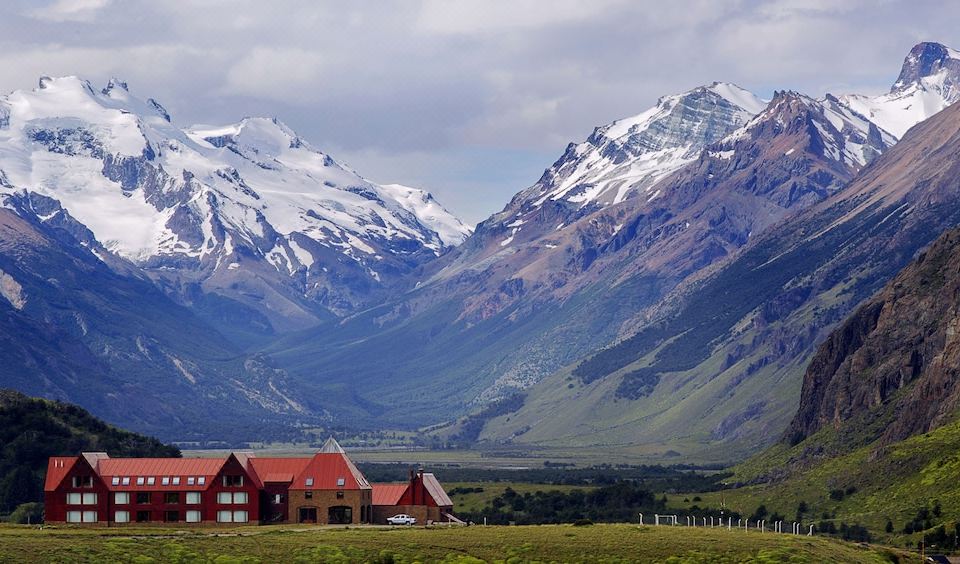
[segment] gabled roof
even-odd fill
[[[433,473],[423,473],[422,477],[424,485],[427,491],[433,498],[437,505],[441,507],[454,505],[452,501],[447,494]]]
[[[44,492],[55,491],[76,463],[79,457],[73,456],[71,457],[51,457],[48,462],[48,466],[45,479]]]
[[[339,444],[333,437],[329,437],[321,448],[318,452],[320,453],[337,454],[345,454],[345,452]]]
[[[365,489],[371,489],[366,479],[344,453],[317,453],[310,460],[306,467],[299,473],[295,477],[289,488],[293,490],[329,490],[346,489],[350,490]],[[312,485],[307,485],[307,479],[312,479]],[[342,479],[342,485],[337,482]]]
[[[372,484],[372,504],[390,506],[398,505],[402,497],[406,492],[409,487],[409,483],[389,483],[387,484]]]

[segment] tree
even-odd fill
[[[893,533],[894,529],[894,526],[891,520],[888,519],[885,528],[886,533]]]

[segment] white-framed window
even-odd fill
[[[125,505],[130,503],[130,496],[129,492],[115,492],[114,497],[114,503],[118,505]]]
[[[114,485],[115,486],[120,484],[120,477],[118,476],[114,476],[111,481],[112,485]]]
[[[71,523],[78,523],[82,522],[82,512],[78,511],[68,511],[66,514],[66,522]]]
[[[191,476],[187,478],[187,485],[191,485],[191,486],[195,484],[195,477]]]
[[[188,510],[185,514],[185,521],[189,523],[197,523],[201,521],[201,512],[198,510]]]
[[[217,503],[220,504],[232,504],[232,494],[229,492],[218,492]]]
[[[233,522],[233,511],[218,511],[217,516],[217,521],[223,523],[229,523]]]
[[[172,484],[175,485],[180,485],[180,477],[178,476],[176,476],[172,478]]]
[[[170,478],[167,476],[165,476],[161,478],[161,485],[165,485],[163,486],[169,485],[170,481]]]
[[[282,495],[280,494],[274,494],[273,504],[278,504],[282,503]]]
[[[337,480],[337,486],[339,487],[343,487],[345,484],[345,478],[341,477],[340,476]]]
[[[305,485],[309,487],[314,485],[314,478],[312,477],[307,477],[305,480]]]
[[[116,511],[114,517],[114,522],[119,523],[129,523],[130,518],[129,515],[129,511]]]
[[[136,482],[137,485],[141,485],[141,486],[145,484],[145,478],[143,477],[137,477]]]
[[[186,492],[186,496],[185,503],[190,505],[201,504],[201,492]]]
[[[248,503],[248,492],[235,492],[233,495],[233,504],[244,504]]]
[[[126,486],[129,485],[130,485],[130,477],[123,477],[122,480],[122,485]]]
[[[155,477],[148,477],[147,480],[147,485],[151,485],[149,486],[155,485]]]
[[[87,505],[93,505],[97,503],[97,493],[82,493],[82,504]]]
[[[244,523],[248,522],[248,511],[233,511],[233,522],[240,523]]]
[[[66,500],[67,505],[80,505],[82,502],[82,497],[81,493],[67,493]]]
[[[200,485],[205,485],[205,478],[204,476],[200,476],[199,478],[198,476],[197,484]]]
[[[97,515],[97,511],[82,511],[82,518],[84,523],[94,523],[98,521]]]

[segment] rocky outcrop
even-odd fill
[[[957,414],[960,403],[960,246],[960,230],[952,230],[942,236],[912,264],[905,269],[876,296],[861,307],[821,345],[806,371],[799,409],[787,432],[786,439],[794,444],[829,426],[836,428],[868,415],[886,411],[892,416],[890,424],[877,430],[880,436],[863,436],[864,443],[879,439],[883,445],[935,429]]]

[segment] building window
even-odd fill
[[[82,522],[82,513],[79,511],[68,511],[66,514],[66,521],[69,523],[78,523]]]
[[[150,521],[150,511],[136,511],[136,522],[141,523]]]
[[[233,494],[233,504],[244,504],[248,503],[248,496],[247,492],[237,492]]]
[[[179,522],[179,511],[164,511],[164,522]]]
[[[94,523],[98,521],[97,512],[95,511],[82,511],[82,517],[83,523]]]
[[[345,484],[345,478],[341,477],[340,476],[337,480],[337,486],[339,487],[343,487]]]
[[[114,522],[119,523],[128,523],[130,518],[129,511],[115,511]]]
[[[232,504],[232,494],[229,492],[219,492],[217,498],[217,504]]]
[[[66,499],[66,503],[69,505],[80,505],[82,502],[82,497],[81,493],[68,493]]]
[[[199,477],[198,476],[197,484],[200,485],[205,485],[205,477],[203,476]]]
[[[185,499],[186,504],[201,504],[201,492],[187,492],[186,495],[186,501]]]
[[[172,478],[172,484],[175,485],[180,485],[180,482],[181,480],[179,476],[176,476]]]
[[[111,481],[112,485],[114,485],[115,486],[120,484],[120,477],[118,476],[114,476]]]
[[[73,488],[89,488],[93,487],[93,480],[92,476],[75,476],[72,478]]]
[[[185,517],[185,521],[189,523],[199,523],[201,520],[201,512],[197,510],[186,511]]]
[[[191,486],[195,484],[195,477],[191,477],[193,476],[187,478],[187,485],[191,485]]]
[[[223,475],[223,483],[224,487],[243,487],[243,475]]]
[[[167,476],[165,476],[161,478],[161,485],[167,486],[170,482],[170,478]]]
[[[248,511],[233,511],[233,522],[240,523],[244,523],[248,522]]]
[[[309,477],[305,479],[305,485],[309,487],[313,486],[314,484],[314,479],[311,477]]]
[[[148,477],[147,480],[147,485],[151,486],[155,485],[155,477]]]
[[[129,504],[130,502],[129,492],[115,492],[114,497],[114,503],[118,505],[122,505]]]
[[[306,498],[304,499],[312,499],[313,497],[313,492],[311,491],[305,491],[304,497]]]
[[[339,499],[343,499],[344,497],[344,492],[342,491],[337,491],[336,494],[336,498]]]
[[[231,523],[233,519],[233,511],[218,511],[217,516],[217,521],[221,523]]]
[[[82,493],[82,504],[87,505],[95,505],[97,502],[97,493]]]
[[[169,492],[164,494],[164,504],[180,504],[180,497],[178,492]]]
[[[122,480],[122,485],[126,486],[130,485],[130,477],[123,477]]]
[[[145,484],[145,478],[143,477],[137,477],[136,482],[137,485],[141,486]]]
[[[136,495],[136,504],[148,504],[151,502],[150,497],[150,492],[138,492]]]
[[[282,502],[282,494],[275,494],[273,499],[273,503],[276,504],[281,504]]]

